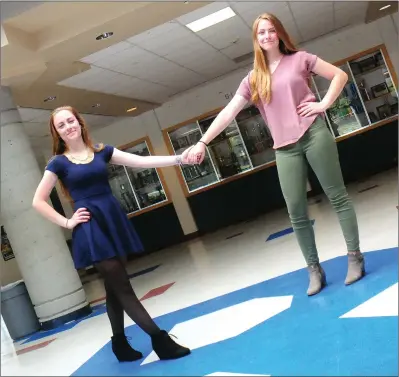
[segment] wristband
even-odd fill
[[[182,163],[181,157],[182,156],[178,155],[176,157],[176,165],[181,165]]]
[[[206,146],[208,147],[208,144],[201,140],[197,141],[201,143],[202,143]]]

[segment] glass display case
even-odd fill
[[[238,127],[236,122],[233,120],[220,134],[209,143],[208,150],[210,153],[219,178],[221,180],[246,171],[252,168],[252,165]],[[214,116],[198,121],[202,133],[206,132],[216,117]]]
[[[387,118],[398,115],[398,100],[397,91],[394,85],[391,74],[387,66],[382,49],[376,49],[375,51],[353,60],[349,60],[338,66],[348,74],[348,80],[343,90],[340,95],[330,108],[325,112],[327,122],[335,137],[337,137],[353,133],[362,128],[367,127]],[[312,86],[319,100],[323,98],[327,92],[330,82],[320,76],[314,75],[312,78]]]
[[[203,162],[199,165],[184,165],[180,167],[181,171],[188,193],[198,190],[225,180],[236,175],[250,171],[264,164],[274,161],[273,141],[267,128],[259,112],[255,106],[248,106],[240,112],[234,120],[212,141],[206,149],[206,155]],[[164,131],[167,143],[172,147],[171,152],[175,154],[181,154],[189,147],[196,144],[208,129],[217,115],[212,115],[187,124]]]
[[[257,167],[275,160],[275,152],[273,148],[273,140],[269,131],[258,109],[254,106],[248,106],[237,115],[236,120],[252,163],[252,167]]]
[[[163,202],[167,201],[167,197],[162,182],[156,168],[133,168],[124,166],[108,164],[109,180],[113,193],[127,214],[131,214]],[[126,152],[148,157],[151,154],[148,145],[148,140],[138,142],[134,143],[127,147],[121,148]]]
[[[357,59],[348,62],[355,80],[367,112],[369,124],[373,124],[391,117],[398,115],[398,94],[386,62],[386,58],[381,49]]]
[[[190,192],[202,187],[205,187],[211,184],[220,181],[216,173],[215,167],[212,162],[208,150],[207,151],[203,162],[199,165],[182,165],[181,170],[188,189]],[[197,143],[202,136],[200,128],[197,122],[183,126],[168,133],[169,140],[172,146],[175,155],[180,155],[189,147]]]

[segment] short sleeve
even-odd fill
[[[316,55],[303,51],[304,58],[304,62],[306,67],[306,71],[309,73],[313,72],[316,62],[318,58]]]
[[[236,92],[236,94],[240,95],[246,99],[248,102],[251,98],[251,94],[249,82],[249,73],[241,82]]]
[[[106,144],[105,146],[104,144],[104,151],[103,149],[104,157],[105,161],[108,162],[111,160],[114,150],[114,147]]]
[[[59,179],[62,179],[64,176],[64,169],[62,164],[58,155],[54,156],[49,160],[49,161],[45,169],[50,171],[57,175]]]

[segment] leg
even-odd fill
[[[124,334],[124,312],[122,307],[117,298],[114,294],[110,288],[108,283],[104,281],[104,285],[106,293],[106,307],[112,330],[113,335],[115,336],[120,334]]]
[[[341,228],[346,242],[349,259],[349,263],[348,274],[346,280],[346,284],[350,284],[360,279],[364,274],[364,262],[362,254],[360,253],[358,225],[355,211],[346,189],[342,175],[336,143],[331,134],[326,127],[323,119],[319,118],[309,132],[305,149],[307,158],[329,200],[338,216]]]
[[[108,289],[112,292],[124,310],[137,325],[151,337],[154,350],[161,359],[171,359],[185,356],[189,354],[190,350],[175,343],[165,331],[161,331],[152,319],[139,300],[133,290],[126,271],[122,263],[119,259],[114,258],[102,261],[96,264],[96,267],[103,277]]]
[[[105,261],[99,262],[96,266],[100,272],[108,289],[107,291],[112,293],[111,297],[115,297],[118,301],[120,305],[133,321],[145,332],[149,335],[159,334],[160,330],[138,299],[132,288],[126,271],[121,261],[117,259],[110,259]]]
[[[105,280],[104,283],[106,294],[106,304],[107,312],[110,322],[113,334],[112,339],[112,349],[115,355],[120,362],[127,361],[135,361],[141,359],[143,356],[141,352],[137,351],[130,346],[124,332],[124,313],[123,309],[116,296],[113,292],[108,283]]]
[[[286,147],[276,151],[276,158],[278,174],[283,195],[285,199],[293,228],[302,252],[309,269],[310,278],[310,282],[307,293],[309,295],[317,294],[325,284],[325,275],[320,265],[315,240],[314,231],[308,215],[308,210],[306,190],[307,174],[307,168],[304,154],[300,142],[292,146]]]
[[[312,225],[308,216],[308,210],[306,192],[306,187],[307,169],[304,156],[301,151],[299,146],[288,148],[276,151],[276,160],[279,179],[283,195],[285,200],[292,225],[305,260],[308,265],[317,264],[319,261],[316,247],[314,234]]]

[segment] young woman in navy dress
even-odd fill
[[[119,203],[113,195],[108,180],[107,163],[123,166],[153,168],[171,166],[187,162],[188,151],[180,156],[139,156],[121,151],[109,145],[94,145],[90,139],[85,121],[74,108],[68,106],[55,109],[50,118],[50,129],[53,140],[53,157],[49,162],[33,199],[33,207],[46,218],[58,225],[72,230],[72,250],[74,264],[77,270],[93,264],[104,279],[107,312],[112,328],[112,350],[119,361],[134,361],[143,357],[142,353],[133,349],[128,343],[124,333],[124,311],[144,331],[151,337],[153,349],[160,359],[174,359],[188,355],[190,350],[175,343],[165,331],[158,328],[137,297],[132,288],[125,267],[125,257],[127,253],[143,251],[143,247],[139,238]],[[74,202],[74,214],[69,220],[57,212],[46,202],[58,179],[63,190]]]

